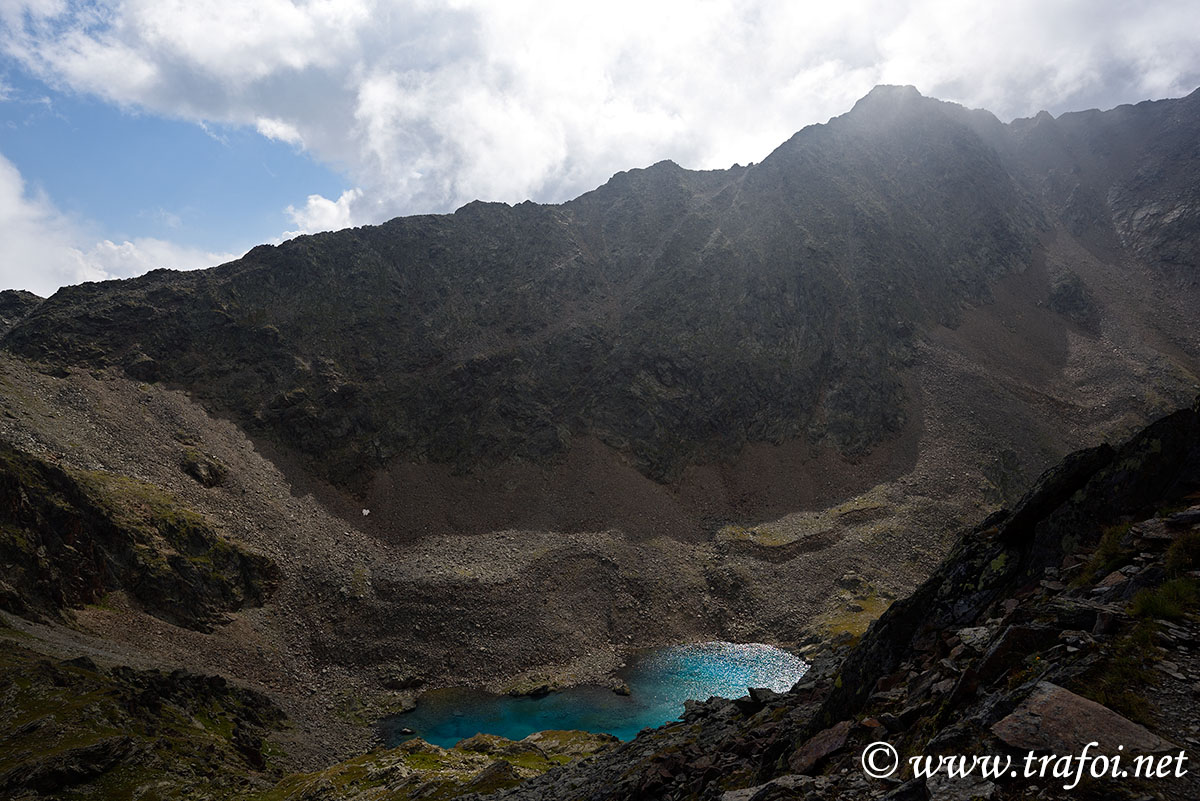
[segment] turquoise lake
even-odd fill
[[[381,725],[383,741],[391,746],[409,738],[398,733],[407,727],[426,741],[446,748],[480,732],[518,740],[536,731],[559,729],[610,733],[625,741],[633,738],[642,729],[679,719],[687,699],[703,700],[713,696],[734,698],[746,695],[747,687],[766,687],[780,692],[789,689],[806,672],[807,664],[790,653],[768,645],[716,642],[659,648],[639,655],[617,674],[630,686],[630,696],[621,696],[608,689],[588,686],[572,688],[539,698],[499,696],[480,691],[459,689],[435,690],[422,695],[415,710],[383,721]]]

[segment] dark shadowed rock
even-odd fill
[[[465,790],[473,792],[486,793],[518,783],[521,779],[512,764],[503,760],[495,760],[482,770],[466,785]]]
[[[819,764],[821,760],[844,747],[853,723],[848,721],[843,721],[813,736],[796,750],[788,759],[788,767],[797,774],[805,774],[810,772]]]
[[[34,758],[0,776],[0,790],[31,790],[46,793],[51,793],[90,781],[132,756],[139,749],[133,738],[125,736],[115,736],[88,745],[66,749],[61,752],[41,758]]]
[[[7,289],[0,292],[0,335],[1,335],[26,316],[42,302],[42,298],[28,291]]]

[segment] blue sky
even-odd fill
[[[596,4],[517,0],[0,0],[0,285],[50,294],[64,284],[133,276],[160,266],[193,270],[236,257],[255,244],[411,214],[448,212],[471,200],[560,202],[595,187],[616,172],[669,158],[688,168],[718,168],[759,160],[801,127],[843,113],[877,83],[913,84],[924,94],[991,110],[1002,119],[1179,96],[1200,87],[1200,37],[1195,0],[1008,0],[1002,3],[964,3],[959,0],[844,0],[836,4],[786,0],[617,0]]]
[[[109,104],[93,96],[55,90],[10,64],[2,74],[9,98],[0,105],[0,152],[17,167],[33,190],[46,193],[65,214],[92,221],[109,239],[168,238],[187,246],[213,251],[229,250],[234,244],[246,249],[290,227],[285,208],[312,193],[337,196],[345,180],[296,146],[266,138],[253,129],[216,123],[203,125]]]

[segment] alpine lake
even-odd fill
[[[421,695],[414,710],[386,719],[381,724],[382,741],[391,747],[415,736],[440,747],[451,747],[463,739],[483,732],[517,741],[534,732],[548,730],[580,730],[614,735],[622,740],[632,740],[639,731],[679,719],[688,699],[704,700],[712,696],[735,698],[746,695],[748,687],[761,687],[780,692],[790,689],[807,671],[807,663],[792,654],[770,645],[713,642],[665,647],[637,653],[617,675],[630,688],[627,696],[599,686],[577,686],[538,697],[497,695],[477,690],[452,688],[429,691]]]

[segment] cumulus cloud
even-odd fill
[[[159,268],[189,270],[210,267],[238,258],[235,254],[208,251],[181,246],[175,243],[155,238],[142,237],[116,243],[105,238],[85,249],[73,248],[80,262],[93,277],[89,280],[132,277]]]
[[[356,188],[343,192],[336,202],[317,194],[310,195],[304,207],[298,208],[291,206],[287,207],[286,212],[298,229],[284,233],[284,238],[326,231],[343,229],[352,225],[353,215],[350,206],[362,196],[361,190]]]
[[[102,2],[0,0],[3,46],[8,55],[53,84],[161,115],[249,127],[300,148],[344,173],[352,189],[335,200],[315,195],[289,213],[299,231],[379,221],[395,214],[449,210],[472,199],[562,201],[598,185],[615,171],[669,157],[688,167],[708,168],[758,160],[800,127],[843,112],[876,83],[912,83],[926,94],[990,109],[1003,119],[1185,94],[1200,84],[1200,26],[1193,25],[1194,0],[1073,0],[971,5],[952,0],[802,4],[790,0],[612,1],[603,5],[510,0],[396,1],[372,0],[129,0]]]
[[[0,289],[13,288],[27,289],[45,297],[66,284],[134,276],[155,268],[192,269],[215,265],[235,258],[233,254],[207,252],[152,238],[142,238],[118,243],[89,236],[88,227],[63,215],[43,194],[29,191],[17,167],[0,155],[0,232]]]

